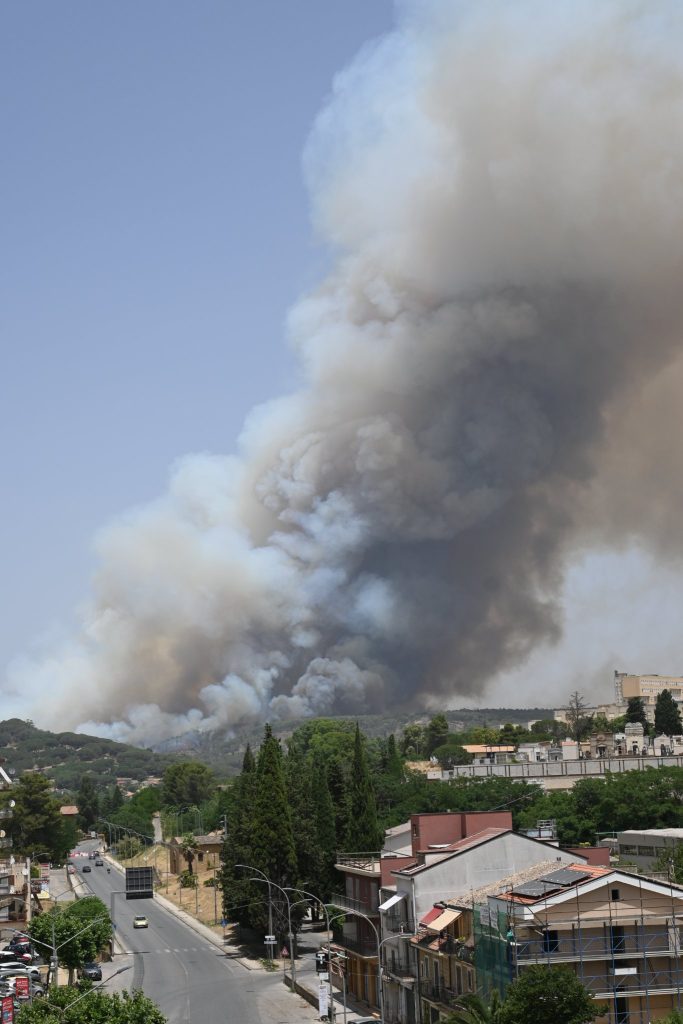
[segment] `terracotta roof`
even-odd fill
[[[60,807],[60,813],[65,816],[77,815],[79,813],[77,805],[64,805]]]

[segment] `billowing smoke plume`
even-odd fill
[[[165,497],[109,526],[99,536],[100,565],[92,606],[79,641],[41,664],[23,665],[15,671],[55,696],[53,720],[97,718],[112,735],[150,741],[191,728],[227,727],[252,718],[371,710],[432,697],[476,694],[501,670],[519,665],[535,647],[561,635],[557,594],[570,554],[613,524],[623,538],[639,526],[595,497],[603,466],[618,463],[611,423],[681,351],[683,219],[683,9],[678,1],[417,2],[401,6],[396,32],[365,51],[335,82],[332,99],[317,121],[305,159],[316,225],[335,253],[335,269],[316,292],[295,305],[288,323],[307,381],[301,391],[254,411],[245,428],[239,457],[192,456],[178,462]],[[77,692],[77,712],[66,702]]]

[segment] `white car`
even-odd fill
[[[27,976],[38,983],[41,979],[41,973],[39,969],[35,967],[30,967],[20,963],[12,964],[5,963],[0,965],[0,980],[18,976]]]

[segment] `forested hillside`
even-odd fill
[[[102,738],[68,732],[54,733],[35,727],[32,722],[18,719],[10,719],[0,722],[0,756],[6,760],[6,769],[18,774],[27,769],[39,770],[52,779],[59,789],[77,790],[83,773],[89,773],[98,786],[111,785],[117,777],[127,777],[139,781],[150,775],[161,775],[166,767],[177,759],[171,755],[161,754]]]

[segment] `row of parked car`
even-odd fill
[[[38,998],[44,996],[45,992],[44,978],[39,965],[43,965],[43,959],[36,954],[30,942],[26,936],[15,936],[0,952],[0,995],[20,995],[17,991],[18,979],[27,979],[28,985],[19,985],[23,990],[23,997]]]

